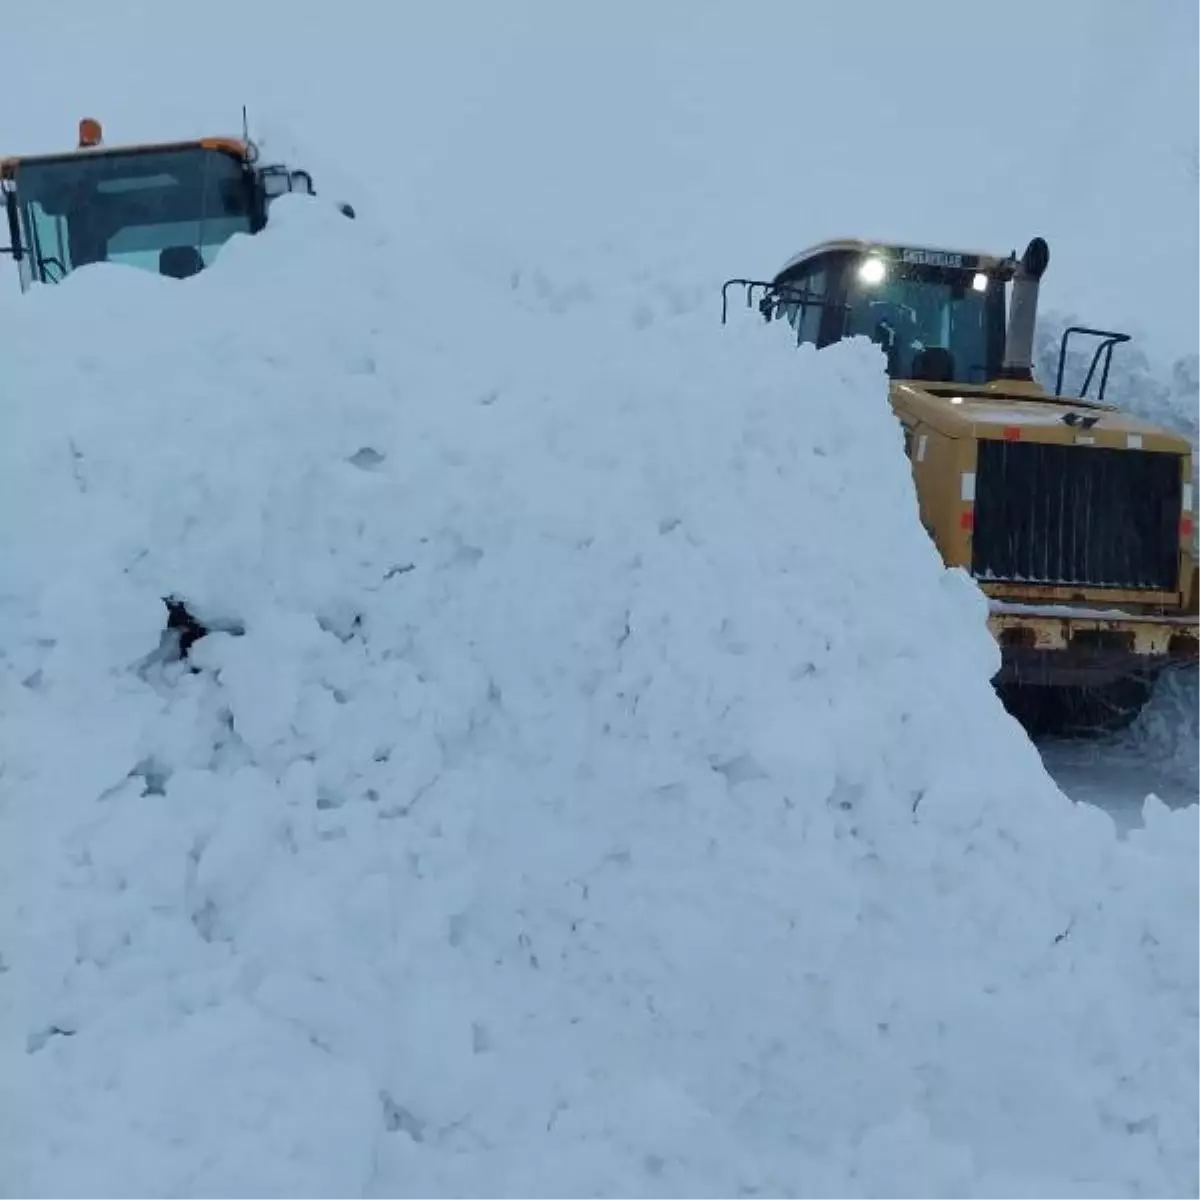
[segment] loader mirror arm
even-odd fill
[[[304,169],[291,169],[283,164],[279,163],[258,167],[255,172],[262,195],[267,202],[283,195],[298,193],[314,197],[317,195],[312,174]],[[355,219],[357,214],[353,206],[346,202],[338,202],[336,206],[339,212],[349,219]]]

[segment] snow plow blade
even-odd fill
[[[1002,666],[996,682],[1002,684],[1100,687],[1131,676],[1155,676],[1165,669],[1197,665],[1199,623],[1196,614],[1173,616],[1134,614],[1119,610],[1055,605],[1030,605],[991,600],[988,624],[1002,649]]]

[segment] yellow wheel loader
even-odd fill
[[[192,141],[106,146],[99,121],[86,117],[80,122],[78,144],[72,151],[0,158],[0,192],[6,215],[9,245],[0,249],[16,261],[22,291],[34,284],[56,283],[81,266],[98,262],[121,263],[179,279],[191,277],[210,265],[222,245],[237,233],[257,234],[266,224],[271,200],[289,191],[315,194],[311,174],[279,164],[260,164],[258,148],[249,136],[204,138]],[[341,203],[343,215],[354,217],[353,208]]]
[[[1007,708],[1033,733],[1092,733],[1117,729],[1134,720],[1163,670],[1196,666],[1198,619],[1192,450],[1187,439],[1121,412],[1104,398],[1113,352],[1127,335],[1075,326],[1063,333],[1054,391],[1034,380],[1032,359],[1039,284],[1050,260],[1047,243],[1036,237],[1020,257],[853,239],[826,241],[792,258],[771,280],[729,279],[722,290],[722,322],[727,321],[731,289],[739,288],[767,322],[786,322],[796,340],[820,347],[857,335],[872,340],[886,358],[891,398],[912,468],[921,519],[946,564],[967,570],[989,599],[989,626],[1001,648],[1002,666],[994,682]],[[1079,396],[1061,394],[1069,347],[1075,338],[1093,349]]]

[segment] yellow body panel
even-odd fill
[[[1034,385],[1003,382],[983,387],[896,381],[891,385],[891,403],[902,418],[907,414],[949,438],[968,439],[1003,438],[1006,429],[1020,427],[1023,440],[1127,449],[1136,448],[1189,455],[1191,448],[1187,440],[1136,416],[1120,412],[1114,406],[1050,396]],[[1090,429],[1073,427],[1062,420],[1070,412],[1098,419]],[[1129,443],[1132,434],[1136,444]]]
[[[1178,454],[1185,482],[1194,478],[1189,441],[1108,405],[1050,396],[1035,384],[1004,381],[978,387],[893,381],[890,391],[891,404],[904,429],[923,523],[947,565],[971,570],[973,502],[965,478],[973,478],[979,440],[1005,439]],[[989,626],[1006,651],[1064,657],[1059,676],[1065,680],[1071,675],[1070,659],[1078,646],[1093,643],[1099,635],[1120,646],[1126,665],[1195,662],[1197,641],[1197,565],[1194,541],[1181,535],[1179,577],[1183,590],[1163,591],[978,581],[991,603]],[[1064,423],[1061,417],[1071,411],[1100,419],[1087,431]]]

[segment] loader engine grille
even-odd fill
[[[977,578],[1000,581],[1172,590],[1178,586],[1179,527],[1182,480],[1181,459],[1175,454],[1027,442],[983,440],[978,443],[972,569]]]

